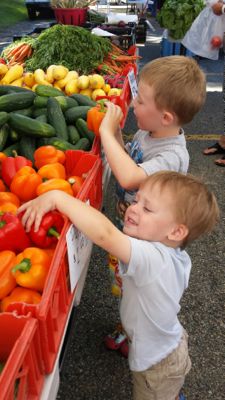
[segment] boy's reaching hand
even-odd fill
[[[36,232],[39,228],[42,218],[46,213],[55,209],[56,207],[56,199],[58,191],[50,191],[36,198],[35,199],[25,203],[21,206],[19,208],[17,212],[20,213],[20,212],[24,212],[23,216],[22,217],[22,222],[25,227],[27,232],[29,232],[33,223],[34,223],[34,229]]]
[[[120,123],[123,117],[123,115],[122,111],[120,107],[110,102],[106,102],[107,110],[104,118],[100,126],[99,132],[100,131],[101,136],[105,134],[107,135],[109,134],[114,136],[117,135]]]

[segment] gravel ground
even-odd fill
[[[193,262],[193,267],[189,287],[182,300],[182,306],[180,318],[189,334],[190,344],[190,353],[193,365],[184,387],[184,392],[188,400],[221,400],[225,398],[224,359],[224,330],[225,326],[224,315],[225,293],[224,255],[225,219],[224,189],[225,169],[215,166],[213,162],[214,156],[206,157],[202,155],[202,150],[213,141],[203,140],[188,140],[188,148],[191,157],[190,172],[203,178],[215,191],[221,210],[220,222],[214,232],[190,246],[188,250]],[[102,340],[106,334],[112,331],[119,317],[118,306],[118,300],[110,295],[110,287],[109,274],[106,265],[106,253],[94,246],[93,253],[80,305],[75,310],[74,319],[68,341],[67,349],[61,371],[61,382],[58,394],[57,400],[131,400],[131,380],[127,362],[119,353],[106,351]],[[223,133],[223,110],[222,93],[216,92],[210,92],[207,96],[207,101],[201,113],[189,124],[185,128],[186,133],[193,135],[209,134],[216,135]],[[30,32],[35,26],[53,21],[39,21],[21,23],[10,29],[0,33],[1,40],[0,48],[11,42],[13,35]],[[221,86],[223,61],[213,62],[205,60],[198,60],[207,74],[208,82],[218,82]],[[111,178],[104,203],[106,214],[114,221],[114,179]],[[157,43],[140,48],[140,53],[143,57],[142,64],[160,55],[160,47]],[[124,130],[127,137],[136,131],[136,126],[131,109]],[[158,28],[155,34],[150,33],[151,37],[156,38],[161,32]]]

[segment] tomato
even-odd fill
[[[222,44],[222,40],[220,36],[214,36],[211,40],[211,44],[213,48],[219,48]]]
[[[68,181],[72,186],[73,193],[75,197],[76,197],[82,186],[84,181],[84,178],[79,176],[70,176],[68,179]]]

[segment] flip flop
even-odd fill
[[[225,154],[225,149],[221,147],[219,143],[218,142],[216,143],[211,146],[210,146],[204,150],[203,149],[203,154],[207,156],[217,154]],[[211,149],[214,149],[215,151],[207,153],[204,152]]]
[[[221,157],[221,158],[214,161],[214,162],[217,166],[224,167],[225,167],[225,156]]]

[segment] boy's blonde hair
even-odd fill
[[[177,172],[167,171],[160,171],[151,175],[142,183],[141,187],[146,185],[151,187],[156,186],[161,192],[168,191],[172,196],[174,207],[174,211],[176,222],[179,224],[184,224],[188,229],[188,236],[183,240],[182,248],[200,236],[212,230],[219,219],[219,210],[217,201],[214,195],[201,180],[189,174],[185,175]]]
[[[155,96],[155,102],[158,109],[160,110],[164,109],[175,114],[178,119],[178,123],[181,125],[185,124],[191,121],[196,113],[199,111],[204,103],[206,96],[206,80],[205,75],[195,60],[189,57],[179,56],[169,56],[156,59],[146,64],[140,72],[140,79],[153,88]]]

